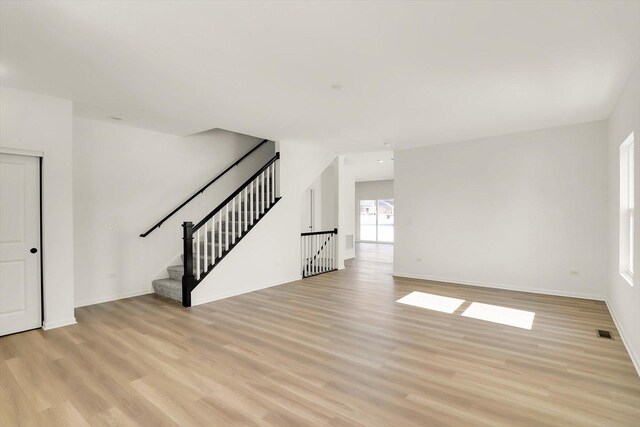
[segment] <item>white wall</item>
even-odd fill
[[[369,200],[394,199],[394,180],[379,180],[377,181],[355,182],[355,199],[354,210],[356,241],[360,241],[360,227],[359,223],[360,219],[360,210],[359,206],[360,200]]]
[[[0,90],[0,147],[43,152],[42,194],[43,240],[44,328],[48,329],[75,323],[74,310],[74,276],[72,162],[72,105],[69,101],[3,87]]]
[[[634,132],[636,151],[635,164],[639,166],[640,152],[637,148],[640,142],[640,65],[638,65],[627,83],[609,119],[608,125],[609,191],[609,227],[610,231],[609,256],[608,304],[637,369],[640,374],[640,284],[636,277],[633,287],[619,275],[619,229],[620,225],[619,208],[619,186],[620,182],[619,171],[619,148],[630,133]],[[637,195],[640,188],[640,168],[636,166],[635,182],[636,194],[636,207],[638,199]],[[640,271],[639,253],[636,249],[634,260],[634,271]],[[640,248],[639,230],[636,226],[635,243],[635,248]],[[635,216],[635,223],[640,224],[640,215],[636,209]]]
[[[313,146],[281,141],[278,145],[281,156],[279,165],[281,200],[197,287],[192,294],[192,304],[195,305],[296,280],[301,277],[300,245],[301,213],[301,197],[306,190],[336,156],[334,153]]]
[[[338,227],[339,231],[339,240],[342,250],[340,261],[343,263],[345,259],[355,258],[355,248],[356,212],[354,203],[356,182],[355,181],[355,171],[352,165],[347,165],[344,155],[338,158],[339,172],[339,217],[340,219]],[[347,241],[347,236],[352,236],[352,245],[348,248]]]
[[[210,131],[188,137],[180,137],[87,119],[75,118],[73,129],[75,275],[79,278],[75,291],[76,306],[80,306],[150,292],[152,279],[167,276],[166,269],[182,251],[182,221],[198,222],[203,216],[214,208],[273,155],[275,150],[273,142],[264,145],[169,220],[145,238],[138,237],[198,189],[257,144],[259,139],[220,130]]]
[[[338,182],[338,158],[335,158],[321,174],[321,226],[317,231],[324,231],[331,230],[338,227],[338,201],[339,197]]]
[[[604,299],[607,274],[607,122],[602,121],[450,144],[446,144],[396,152],[394,193],[396,209],[394,271],[396,275],[545,293]]]

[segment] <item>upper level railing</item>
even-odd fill
[[[191,306],[191,292],[208,274],[219,263],[280,199],[278,192],[276,163],[280,156],[278,152],[274,156],[227,198],[195,225],[191,222],[183,222],[183,247],[184,275],[182,281],[182,302],[185,307]]]
[[[232,169],[240,164],[243,160],[249,156],[264,144],[270,141],[265,139],[258,144],[248,152],[241,157],[205,185],[167,215],[145,232],[139,235],[141,237],[145,237],[158,228],[181,209],[194,199],[199,195],[204,193],[205,190]]]
[[[301,233],[301,257],[302,277],[305,278],[332,271],[337,270],[338,266],[337,260],[338,258],[338,228],[333,230],[313,232]]]

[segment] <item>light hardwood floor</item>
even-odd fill
[[[349,426],[358,425],[428,426],[435,425],[572,425],[589,426],[640,425],[640,382],[605,306],[600,302],[395,278],[391,278],[391,245],[359,245],[360,260],[350,261],[347,269],[188,309],[151,295],[76,309],[78,325],[47,331],[37,330],[0,338],[0,425],[132,426],[315,425]],[[536,312],[533,327],[528,330],[460,316],[472,301]],[[413,290],[464,299],[465,303],[451,314],[395,303]],[[610,341],[595,337],[597,328],[612,330],[615,339]]]

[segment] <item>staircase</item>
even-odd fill
[[[156,294],[181,302],[184,307],[191,307],[191,292],[221,262],[279,201],[277,179],[278,181],[277,166],[280,153],[276,153],[273,157],[221,203],[195,225],[191,222],[183,222],[183,245],[182,264],[169,266],[167,272],[169,277],[152,281],[153,289]],[[161,221],[166,221],[167,217]]]

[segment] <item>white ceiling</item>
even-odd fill
[[[86,1],[2,1],[0,7],[0,84],[71,99],[80,114],[92,117],[122,116],[123,124],[183,135],[218,127],[274,140],[294,140],[322,145],[340,152],[382,149],[382,141],[389,141],[394,149],[474,138],[607,118],[640,53],[640,1],[391,2],[320,2]],[[343,90],[330,89],[338,83]]]
[[[345,154],[345,165],[351,168],[354,174],[356,182],[394,179],[394,151],[383,150],[381,151],[361,152]]]

